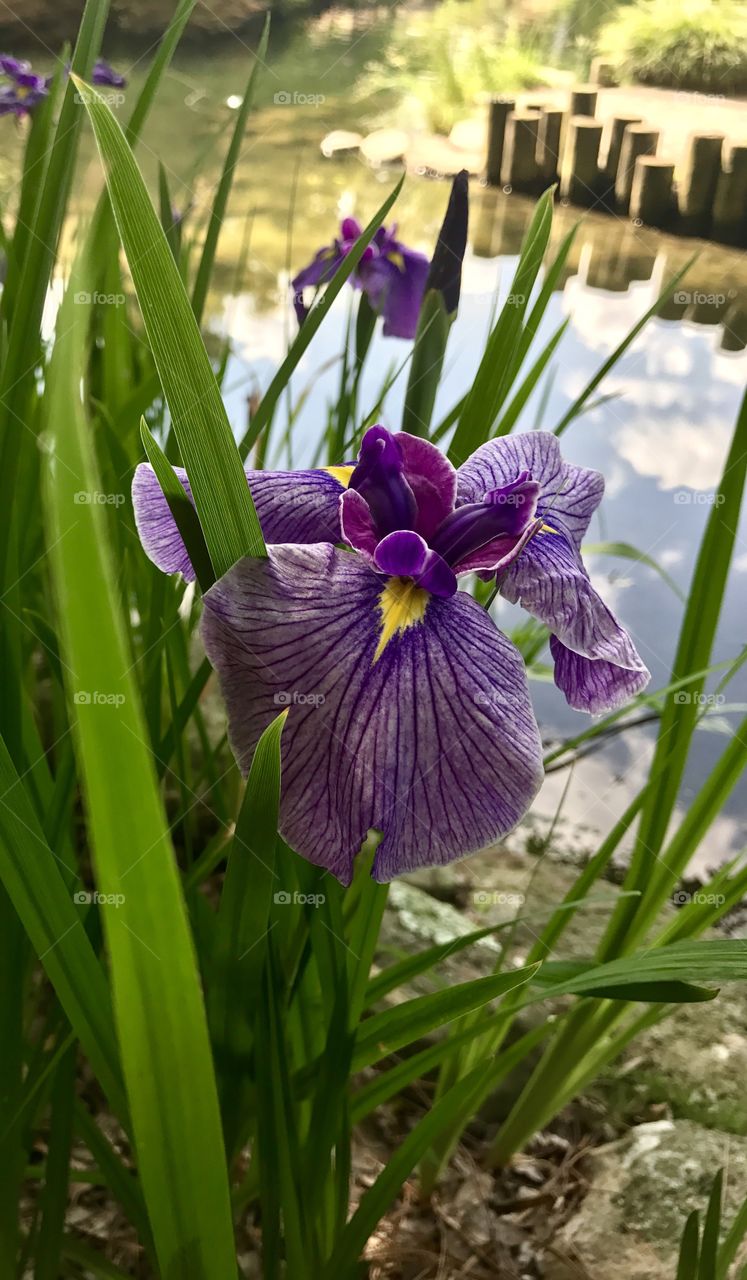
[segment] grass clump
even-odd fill
[[[722,0],[639,0],[635,4],[621,9],[616,17],[604,27],[600,35],[600,51],[616,63],[623,78],[656,86],[723,94],[747,90],[747,6]]]

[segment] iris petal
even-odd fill
[[[323,470],[284,472],[247,470],[247,478],[265,539],[269,542],[292,542],[302,544],[339,541],[339,501],[344,489],[336,477]],[[132,488],[133,507],[138,532],[147,555],[164,573],[180,573],[190,582],[195,575],[173,517],[152,468],[147,463],[136,467]],[[185,469],[177,467],[174,472],[191,498],[191,492]]]
[[[243,559],[206,593],[202,632],[208,654],[219,674],[228,712],[232,747],[245,772],[260,733],[284,705],[290,709],[282,740],[281,833],[297,852],[349,884],[355,858],[370,828],[383,832],[372,874],[381,882],[411,868],[446,863],[492,844],[516,824],[537,792],[542,776],[540,744],[520,655],[473,600],[461,592],[448,600],[431,599],[409,624],[397,629],[374,662],[381,631],[381,581],[361,559],[328,546],[298,547],[269,547],[267,559]]]
[[[538,512],[555,528],[566,535],[578,550],[588,527],[591,516],[601,501],[604,489],[604,480],[599,472],[567,463],[561,456],[558,440],[552,433],[528,432],[496,438],[483,445],[458,469],[458,503],[478,501],[490,490],[510,483],[524,470],[541,486]]]
[[[554,662],[554,673],[555,683],[565,695],[569,705],[575,709],[593,714],[613,710],[623,705],[643,690],[648,682],[649,674],[645,667],[634,669],[625,668],[609,661],[590,659],[567,648],[554,636],[550,636],[550,647]]]
[[[563,671],[556,670],[556,682],[573,704],[572,697],[594,703],[582,709],[598,711],[611,709],[623,702],[622,689],[633,686],[636,693],[648,683],[649,674],[628,633],[621,625],[593,587],[578,553],[563,535],[540,531],[527,545],[501,581],[501,593],[512,602],[519,603],[546,624],[566,649],[584,658],[614,666],[620,673],[616,684],[610,674],[603,680],[599,671],[593,678],[588,672],[588,694],[574,693],[573,671],[580,686],[584,683],[582,668],[562,654]]]

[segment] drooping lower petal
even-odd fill
[[[383,832],[372,873],[381,882],[411,868],[445,863],[492,844],[515,825],[530,804],[542,778],[540,743],[520,655],[475,602],[463,592],[443,601],[398,580],[388,585],[355,556],[329,547],[269,547],[267,560],[241,560],[206,593],[202,631],[207,653],[217,669],[228,711],[231,745],[244,772],[248,768],[259,734],[284,705],[290,709],[282,740],[281,832],[298,853],[349,883],[354,860],[370,828]]]
[[[627,631],[621,625],[593,587],[578,553],[562,535],[541,530],[529,542],[501,579],[500,588],[503,595],[514,603],[519,603],[548,627],[566,649],[583,658],[610,665],[618,669],[620,674],[616,681],[610,674],[603,681],[600,670],[589,684],[589,699],[594,700],[594,711],[610,709],[622,701],[622,689],[632,686],[637,693],[644,687],[650,676]],[[584,668],[562,655],[564,672],[556,682],[564,692],[580,699],[583,695],[573,691],[572,669],[576,671],[580,686]]]
[[[650,677],[646,668],[641,664],[640,668],[629,669],[608,661],[591,659],[577,653],[563,645],[555,636],[550,636],[550,647],[554,662],[554,677],[556,685],[564,694],[570,706],[577,710],[593,714],[611,711],[625,704],[645,688]]]
[[[304,544],[319,542],[336,542],[340,540],[339,499],[345,488],[336,475],[324,470],[313,470],[293,472],[258,471],[247,470],[247,478],[265,539],[269,542],[290,542]],[[139,464],[133,477],[132,494],[136,526],[146,554],[165,573],[180,573],[189,581],[194,579],[194,572],[175,522],[154,472],[150,464]],[[190,499],[191,491],[185,469],[176,467],[175,472]]]
[[[590,519],[603,497],[604,480],[599,472],[567,463],[562,458],[557,436],[544,432],[524,432],[496,438],[482,445],[458,470],[458,503],[479,501],[490,490],[510,483],[522,472],[527,471],[540,487],[538,512],[551,527],[566,535],[577,550],[589,524]]]

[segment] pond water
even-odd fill
[[[607,480],[607,498],[589,533],[590,540],[627,542],[657,560],[685,593],[747,378],[747,268],[743,255],[713,246],[671,239],[592,213],[584,221],[560,291],[553,295],[538,338],[541,344],[568,315],[571,319],[545,384],[529,400],[519,426],[554,428],[573,399],[694,248],[701,254],[666,317],[652,321],[599,390],[610,398],[572,424],[562,443],[569,459],[601,469]],[[392,104],[365,93],[365,66],[386,55],[386,23],[339,32],[326,23],[275,43],[236,173],[230,216],[223,230],[208,318],[212,331],[230,334],[235,347],[226,382],[229,410],[238,435],[245,429],[247,397],[265,385],[282,357],[294,324],[287,293],[287,264],[299,268],[331,234],[342,212],[369,218],[399,176],[393,171],[374,173],[357,159],[326,161],[318,144],[330,128],[374,128]],[[180,56],[166,82],[139,158],[153,183],[158,156],[164,163],[175,206],[193,205],[186,226],[198,226],[209,205],[235,115],[229,102],[242,93],[252,56],[235,44]],[[453,329],[436,417],[448,410],[471,382],[496,301],[507,294],[531,203],[518,197],[488,192],[475,185],[460,316]],[[588,560],[594,579],[631,629],[658,688],[668,680],[683,603],[653,570],[640,563],[597,554]],[[562,812],[575,829],[607,832],[645,778],[653,744],[653,728],[644,726],[612,739],[603,751],[577,764]],[[311,388],[294,428],[292,463],[309,462],[326,420],[325,403],[334,394],[349,300],[341,295],[294,378],[294,395]],[[747,701],[747,673],[741,672],[727,688],[726,698],[697,735],[681,802],[685,805],[720,754]],[[448,195],[447,184],[412,176],[396,208],[402,239],[430,252]],[[714,661],[733,659],[746,642],[747,520],[738,532],[733,565]],[[747,797],[738,789],[715,824],[698,860],[701,869],[744,847]],[[547,739],[580,731],[585,718],[567,708],[553,684],[537,681],[531,691]],[[376,337],[361,403],[373,403],[386,373],[405,359],[409,344]],[[84,145],[75,208],[84,217],[99,194],[100,170],[89,139]],[[19,143],[10,121],[0,121],[0,187],[8,197],[16,180]],[[537,802],[538,815],[552,816],[567,775],[550,775]],[[395,429],[399,423],[405,381],[400,376],[386,402],[382,420]],[[557,243],[578,212],[560,208],[552,240]],[[129,53],[117,62],[131,67],[131,100],[144,67]],[[519,618],[510,606],[500,605],[496,620],[509,631]],[[248,268],[239,282],[236,269],[250,223]]]

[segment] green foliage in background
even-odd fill
[[[478,96],[484,92],[510,94],[546,83],[548,74],[529,36],[522,40],[508,22],[505,10],[488,0],[445,0],[434,9],[399,15],[392,25],[385,62],[369,65],[366,87],[370,89],[387,89],[410,97],[417,103],[426,124],[434,131],[448,133],[454,123],[475,113]]]
[[[682,90],[700,91],[720,95],[744,91],[747,87],[747,7],[732,0],[638,0],[634,4],[622,7],[613,19],[604,26],[598,36],[599,51],[613,61],[623,78],[641,83]]]

